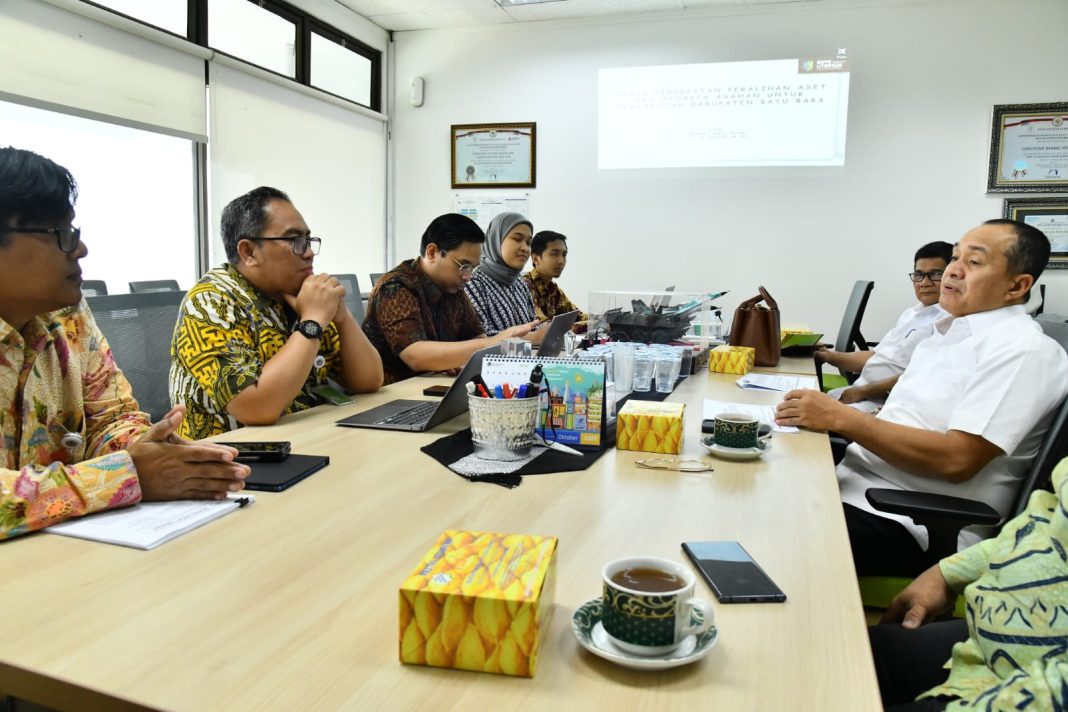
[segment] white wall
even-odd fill
[[[582,305],[594,289],[655,289],[672,282],[682,290],[732,290],[722,303],[728,313],[762,283],[780,301],[784,323],[806,323],[833,337],[854,279],[876,280],[864,325],[867,338],[878,339],[912,298],[906,275],[917,246],[939,238],[952,242],[969,228],[1002,212],[1002,197],[985,195],[991,105],[1068,99],[1068,46],[1063,41],[1068,5],[1064,0],[859,0],[748,7],[664,16],[396,33],[395,127],[397,255],[414,255],[427,222],[451,208],[449,124],[536,120],[538,133],[538,185],[531,200],[534,225],[569,235],[570,261],[561,284]],[[599,172],[596,167],[597,70],[602,67],[787,58],[830,54],[846,46],[852,63],[846,166],[841,169],[706,169]],[[1068,273],[1046,273],[1049,311],[1068,312]],[[414,109],[406,98],[409,77],[426,78],[426,103]]]

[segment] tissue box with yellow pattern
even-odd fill
[[[404,663],[534,677],[540,645],[548,626],[554,598],[556,537],[446,530],[400,588],[400,660]]]
[[[678,455],[681,451],[684,403],[629,400],[618,413],[616,449]]]
[[[709,357],[709,371],[718,373],[739,374],[746,374],[754,367],[755,349],[751,347],[721,345],[711,350]]]

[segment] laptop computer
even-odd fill
[[[548,330],[536,355],[540,357],[555,357],[559,355],[563,347],[565,334],[569,331],[579,316],[579,311],[575,310],[570,312],[556,315],[547,326]]]
[[[337,425],[347,427],[381,429],[421,432],[427,430],[468,410],[468,397],[466,385],[476,375],[480,373],[483,359],[486,355],[499,353],[499,344],[476,352],[472,355],[443,398],[434,401],[402,399],[397,399],[338,421]]]

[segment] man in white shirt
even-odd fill
[[[941,277],[951,258],[953,246],[946,242],[938,241],[923,245],[914,255],[914,270],[908,275],[919,303],[903,311],[895,325],[872,350],[840,352],[829,349],[816,351],[815,358],[843,370],[861,374],[851,386],[832,390],[829,395],[857,409],[873,413],[881,408],[888,394],[907,365],[917,345],[931,335],[933,322],[948,315],[939,304]]]
[[[927,532],[907,518],[875,511],[864,497],[868,488],[891,488],[947,494],[984,501],[1004,516],[1008,515],[1020,483],[1046,434],[1055,411],[1068,392],[1068,355],[1026,314],[1023,304],[1048,260],[1050,245],[1044,234],[1032,226],[1008,220],[991,220],[968,232],[954,248],[953,258],[942,276],[940,303],[950,315],[935,323],[933,334],[917,346],[912,359],[877,416],[860,412],[815,391],[800,390],[787,393],[777,412],[776,423],[837,432],[853,440],[837,470],[857,574],[917,575],[937,561],[927,551]],[[967,546],[981,538],[979,531],[962,531],[960,545]]]

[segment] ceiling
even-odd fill
[[[700,8],[746,5],[779,4],[786,2],[811,2],[816,0],[571,0],[505,7],[500,7],[495,0],[337,0],[342,4],[386,30],[415,30],[480,25],[488,25],[665,11],[681,11]]]

